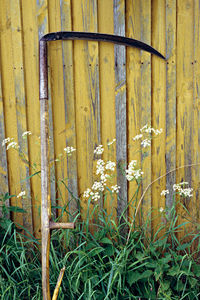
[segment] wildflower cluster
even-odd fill
[[[12,148],[17,150],[18,148],[19,150],[19,146],[16,142],[12,141],[14,142],[9,142],[11,143],[7,144],[6,150],[8,150]]]
[[[105,187],[107,182],[107,180],[111,178],[111,176],[110,172],[111,172],[115,171],[116,165],[116,163],[110,160],[105,162],[104,160],[100,159],[97,160],[96,169],[96,176],[97,174],[99,178],[99,180],[94,181],[94,182],[91,188],[87,188],[83,195],[84,198],[89,198],[90,196],[92,200],[96,201],[101,198],[101,193],[105,191]],[[94,154],[101,155],[104,151],[103,145],[98,145],[94,151]],[[110,187],[112,188],[111,189],[112,193],[118,193],[120,188],[119,186],[115,185]],[[111,141],[114,142],[114,141],[115,140]]]
[[[31,131],[25,131],[24,133],[23,131],[22,138],[24,138],[24,140],[27,136],[32,134]]]
[[[173,190],[178,192],[179,195],[183,197],[192,197],[193,195],[192,193],[193,189],[188,187],[184,187],[188,185],[188,182],[182,182],[178,184],[174,184],[173,186]]]
[[[4,146],[14,140],[13,138],[8,138],[10,137],[6,138],[2,141],[2,146]]]
[[[178,193],[180,196],[185,197],[192,197],[193,195],[192,193],[193,189],[188,187],[184,187],[188,185],[188,182],[182,182],[178,184],[174,184],[173,187],[173,191]],[[166,196],[164,195],[169,194],[169,190],[164,190],[161,192],[161,196]]]
[[[9,150],[10,148],[19,149],[19,145],[14,141],[14,138],[8,138],[10,137],[6,138],[2,141],[2,146],[6,146],[6,150]]]
[[[107,143],[108,146],[112,146],[110,145],[115,144],[113,143],[117,141],[116,140],[115,137],[112,141]]]
[[[76,151],[76,149],[72,147],[68,146],[69,147],[64,148],[64,150],[69,156],[72,152]]]
[[[144,149],[145,148],[151,145],[152,134],[154,134],[156,136],[162,133],[164,131],[161,129],[155,129],[147,124],[140,129],[140,131],[141,133],[137,135],[133,138],[133,141],[141,140],[141,145]]]
[[[160,195],[163,196],[167,195],[168,193],[169,195],[169,190],[163,190]]]
[[[25,191],[21,191],[17,196],[17,198],[20,198],[25,196],[26,194],[26,192]]]
[[[2,141],[2,145],[3,147],[6,146],[6,150],[8,150],[12,148],[17,150],[21,147],[17,144],[18,143],[14,141],[14,138],[6,137],[8,138],[6,138]],[[31,131],[26,131],[22,133],[22,138],[24,139],[28,136],[26,135],[30,135],[32,134]]]
[[[99,145],[99,147],[98,145],[94,151],[94,154],[101,155],[104,151],[103,145]]]
[[[141,178],[143,173],[140,168],[139,170],[136,166],[137,166],[137,161],[135,160],[133,160],[129,163],[128,168],[126,171],[126,179],[129,181],[131,181],[135,179],[136,180]]]

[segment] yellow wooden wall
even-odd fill
[[[167,57],[166,61],[137,49],[120,47],[112,44],[82,41],[53,42],[49,48],[50,126],[51,193],[52,203],[61,207],[65,205],[72,219],[77,207],[76,200],[72,198],[60,180],[64,179],[71,191],[77,196],[93,183],[95,164],[94,148],[100,143],[104,145],[116,137],[117,142],[112,148],[112,160],[125,165],[132,159],[137,159],[144,172],[144,177],[139,197],[151,181],[177,167],[200,162],[200,43],[200,7],[199,0],[31,0],[0,0],[0,141],[8,137],[14,138],[23,152],[23,157],[19,156],[18,151],[0,146],[0,192],[16,195],[25,190],[27,195],[21,198],[13,197],[10,204],[22,207],[28,212],[24,215],[14,214],[12,218],[40,238],[40,175],[31,176],[40,170],[40,129],[38,61],[38,41],[41,36],[51,31],[83,31],[115,34],[138,39],[151,45]],[[156,228],[160,220],[157,216],[159,207],[171,206],[172,192],[165,198],[160,197],[160,192],[167,188],[171,189],[175,182],[188,181],[194,189],[193,198],[186,200],[186,205],[195,220],[199,218],[200,199],[199,194],[200,171],[199,166],[183,168],[171,173],[157,181],[148,189],[141,206],[145,217],[152,207],[152,228]],[[115,182],[121,186],[120,195],[123,201],[115,197],[111,205],[109,198],[104,207],[115,216],[120,214],[130,200],[136,188],[134,183],[128,184],[119,171]],[[133,143],[132,139],[147,122],[154,127],[163,129],[163,134],[153,141],[147,157],[136,151],[134,147],[140,147],[139,142]],[[66,161],[63,149],[67,146],[72,146],[77,149]],[[82,216],[86,213],[87,201],[81,198]],[[22,140],[22,132],[29,130],[33,134]],[[133,215],[135,210],[134,205],[129,205],[129,217]],[[102,158],[109,159],[110,155],[106,150]],[[177,206],[177,213],[183,213],[181,206]],[[60,208],[57,215],[61,215]]]

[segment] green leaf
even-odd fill
[[[0,227],[1,227],[6,230],[7,230],[8,226],[9,227],[12,222],[10,219],[2,218],[0,218]]]
[[[193,267],[193,273],[196,275],[194,276],[200,277],[200,265],[196,264],[194,264]]]
[[[154,246],[157,247],[162,247],[164,244],[165,246],[165,244],[167,240],[167,236],[166,238],[158,240],[154,243]]]
[[[133,272],[128,272],[127,276],[127,280],[130,286],[134,283],[140,280],[145,279],[150,277],[153,273],[151,270],[147,270],[142,273],[138,272],[139,271]]]
[[[25,213],[27,212],[23,209],[17,206],[10,206],[8,207],[9,211],[20,213]]]
[[[177,246],[176,250],[179,251],[185,250],[185,249],[190,247],[191,245],[191,243],[185,243],[185,244]]]
[[[188,277],[189,282],[192,288],[195,287],[195,286],[198,282],[197,279],[196,279],[192,277]]]
[[[138,251],[135,255],[136,258],[140,261],[141,260],[145,257],[145,253],[144,252],[140,252]]]
[[[93,257],[93,256],[97,255],[103,251],[104,251],[104,249],[100,247],[96,247],[98,248],[93,249],[88,253],[89,257]]]
[[[41,172],[42,171],[38,171],[33,174],[20,181],[20,182],[24,182],[24,181],[28,180],[34,176],[40,174]],[[36,165],[36,167],[37,167],[37,166]]]
[[[175,276],[179,274],[180,274],[180,270],[179,266],[173,266],[168,272],[167,274],[171,276]]]
[[[112,241],[109,239],[105,237],[101,239],[100,242],[100,243],[113,245]]]
[[[113,246],[111,245],[107,245],[104,249],[104,251],[105,255],[110,256],[114,255],[114,253],[115,251]]]

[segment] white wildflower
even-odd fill
[[[133,160],[129,163],[128,168],[126,171],[126,177],[128,181],[130,181],[134,179],[138,179],[142,177],[143,171],[142,173],[141,169],[135,169],[137,162],[136,160]]]
[[[179,183],[180,186],[184,186],[190,184],[187,182],[183,182]]]
[[[154,131],[155,135],[158,135],[162,133],[163,131],[163,129],[161,128],[159,129],[157,129]]]
[[[160,195],[162,196],[166,196],[164,195],[169,194],[169,190],[163,190]]]
[[[186,197],[191,197],[194,195],[192,193],[193,189],[191,188],[184,188],[186,189],[181,189],[181,191],[179,192],[181,196]]]
[[[5,145],[13,140],[13,138],[8,138],[10,137],[6,138],[2,141],[2,146],[6,146]]]
[[[84,199],[85,198],[89,198],[90,197],[91,189],[87,188],[87,189],[83,194]]]
[[[179,184],[173,184],[173,189],[174,191],[179,190],[181,189],[179,188],[181,188]]]
[[[98,145],[94,151],[94,154],[101,155],[104,151],[103,145],[99,145],[99,147]]]
[[[137,135],[133,138],[133,142],[134,141],[141,139],[143,136],[143,134],[139,134]]]
[[[17,143],[15,142],[10,142],[7,146],[6,150],[9,150],[10,148],[19,149],[19,147]]]
[[[97,201],[100,199],[100,194],[97,192],[93,194],[92,199],[92,200]]]
[[[150,133],[149,134],[152,132],[155,132],[155,129],[150,126],[148,126],[148,124],[144,125],[140,130],[140,132]]]
[[[107,143],[108,146],[110,146],[116,141],[115,137],[112,141]]]
[[[102,173],[100,177],[102,184],[104,184],[105,185],[108,178],[109,178],[111,177],[107,174]]]
[[[112,193],[119,193],[120,186],[116,185],[112,186],[111,185],[111,189]]]
[[[161,206],[159,210],[160,212],[161,214],[164,210],[163,206],[162,208]]]
[[[69,147],[64,148],[64,150],[67,154],[71,154],[72,152],[76,151],[76,149],[72,147],[68,146]]]
[[[163,131],[162,127],[161,129],[155,129],[147,124],[143,126],[140,130],[141,133],[150,133],[148,134],[155,133],[153,134],[158,135],[162,133]]]
[[[140,132],[144,132],[148,127],[148,125],[146,123],[140,130]]]
[[[188,182],[182,182],[178,184],[174,184],[173,186],[173,190],[178,192],[178,194],[184,197],[192,197],[193,195],[192,193],[193,189],[188,187],[186,188],[182,188],[186,185],[188,185]]]
[[[141,171],[141,169],[137,169],[139,170],[135,170],[133,174],[135,179],[137,179],[141,178],[144,173],[144,172]]]
[[[17,198],[18,198],[22,197],[26,195],[26,192],[25,191],[21,191],[17,196]]]
[[[132,168],[136,166],[137,164],[137,160],[133,160],[129,163],[128,168]]]
[[[32,134],[31,131],[26,131],[22,133],[22,138],[24,138],[28,135],[31,135]]]
[[[95,181],[92,187],[92,190],[96,191],[97,190],[101,191],[102,193],[104,190],[104,186],[102,182]]]
[[[105,169],[109,170],[114,171],[116,166],[116,163],[111,161],[107,161],[105,168]]]
[[[98,159],[100,160],[97,160],[96,171],[96,175],[101,174],[103,174],[105,169],[104,167],[105,163],[102,159]]]
[[[141,143],[141,145],[145,148],[151,145],[151,140],[149,139],[144,139]]]

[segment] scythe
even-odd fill
[[[165,57],[152,47],[140,41],[126,37],[106,34],[83,32],[55,32],[44,35],[39,42],[39,69],[40,73],[39,82],[40,104],[40,115],[41,137],[41,190],[42,194],[41,205],[41,223],[42,245],[42,277],[43,299],[46,300],[50,300],[49,273],[49,261],[50,239],[50,234],[52,229],[61,228],[72,229],[75,227],[74,223],[55,223],[51,221],[51,204],[49,188],[49,138],[49,126],[48,95],[48,73],[47,54],[48,42],[51,42],[59,40],[87,40],[109,42],[125,46],[135,47],[148,52],[154,54],[163,59],[165,59]],[[57,299],[57,296],[52,298]]]

